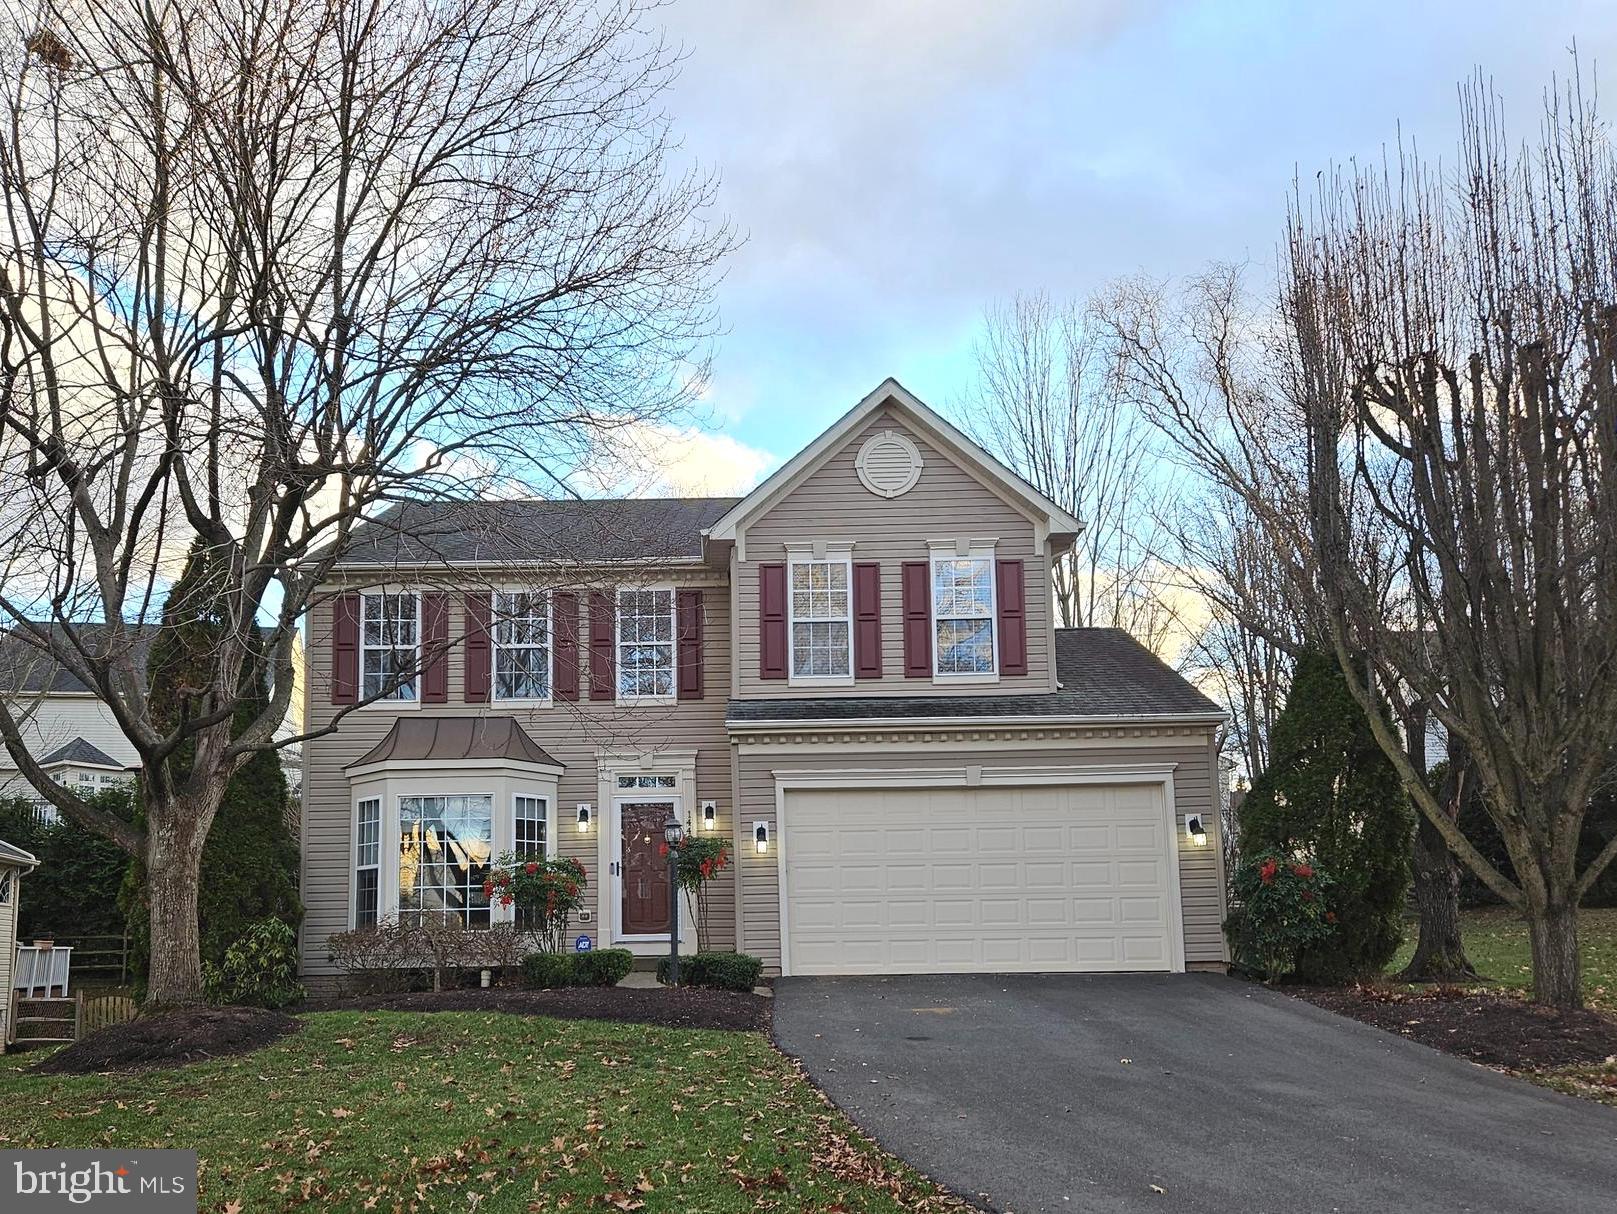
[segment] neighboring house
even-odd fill
[[[742,499],[469,502],[404,505],[357,531],[310,622],[307,721],[312,730],[411,671],[397,692],[355,709],[305,748],[303,971],[317,985],[335,975],[324,942],[333,932],[398,916],[435,915],[480,926],[510,917],[481,892],[491,855],[535,848],[580,859],[588,873],[585,931],[597,947],[623,946],[645,956],[668,951],[668,878],[657,844],[669,814],[734,841],[737,861],[712,888],[707,936],[784,974],[1187,969],[1225,964],[1216,742],[1221,710],[1121,631],[1055,628],[1049,565],[1082,527],[890,379],[754,491]]]
[[[12,992],[17,940],[17,926],[22,876],[37,867],[38,861],[31,853],[0,840],[0,1052],[4,1051],[14,1026],[11,1019],[13,1003]]]
[[[117,723],[109,706],[81,681],[45,653],[13,634],[0,634],[0,695],[19,722],[31,752],[55,781],[79,793],[92,793],[132,782],[139,765],[138,755]],[[18,797],[32,802],[41,820],[56,821],[57,811],[18,771],[5,749],[0,746],[0,797]],[[294,744],[280,752],[294,803],[303,772],[300,748]],[[303,694],[298,683],[287,719],[275,735],[279,738],[293,737],[301,728]],[[100,652],[106,633],[96,624],[78,625],[78,638],[91,652]],[[156,625],[135,626],[130,633],[142,666]],[[295,679],[301,680],[302,643],[294,647]]]

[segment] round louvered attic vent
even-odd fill
[[[908,492],[918,481],[923,465],[921,455],[913,442],[901,432],[886,430],[871,436],[862,446],[856,459],[856,468],[862,484],[872,493],[885,498],[893,498]]]

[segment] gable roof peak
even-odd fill
[[[708,540],[734,540],[745,521],[801,482],[817,466],[834,455],[877,411],[890,404],[896,406],[928,441],[946,450],[1002,497],[1038,521],[1042,532],[1076,538],[1085,524],[1033,486],[919,398],[894,377],[888,376],[873,390],[749,493],[703,533]]]

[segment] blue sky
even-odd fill
[[[1247,260],[1267,276],[1293,172],[1309,177],[1335,159],[1378,157],[1399,131],[1449,160],[1455,134],[1455,84],[1479,65],[1495,78],[1516,133],[1531,135],[1541,93],[1554,72],[1567,73],[1574,38],[1584,62],[1617,72],[1617,3],[1580,2],[1298,3],[1059,0],[675,0],[659,15],[689,56],[668,104],[688,152],[723,175],[722,206],[749,240],[731,262],[719,298],[727,331],[717,346],[709,410],[724,440],[711,450],[715,488],[728,476],[755,479],[763,464],[754,451],[785,459],[889,373],[947,412],[971,377],[971,344],[984,306],[1022,290],[1081,297],[1118,274],[1182,275],[1211,260]]]

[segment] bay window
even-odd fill
[[[381,801],[377,798],[368,798],[358,802],[356,818],[355,859],[355,927],[374,926],[378,920],[379,904]]]
[[[548,595],[543,592],[497,592],[492,597],[493,696],[497,700],[548,700],[550,696],[550,628]]]
[[[675,689],[674,599],[672,589],[655,590],[621,590],[618,597],[617,640],[617,696],[621,699],[673,697]]]
[[[852,676],[850,561],[846,559],[805,559],[790,561],[789,611],[790,672],[793,679],[844,679]]]
[[[974,552],[966,556],[934,553],[931,566],[932,612],[934,635],[934,673],[943,677],[964,675],[991,676],[996,672],[996,659],[993,576],[994,564],[992,552]]]
[[[362,697],[398,701],[416,701],[420,629],[418,596],[412,592],[396,593],[367,593],[362,595],[361,659],[362,665]]]
[[[484,795],[404,796],[399,799],[399,851],[398,906],[401,923],[436,919],[446,923],[458,921],[466,927],[481,928],[490,924],[490,899],[482,887],[489,877],[493,851],[492,796]]]

